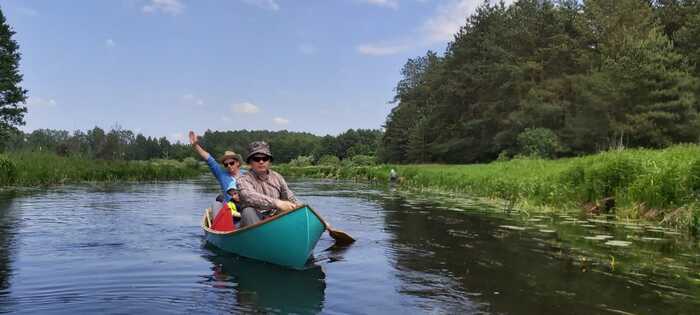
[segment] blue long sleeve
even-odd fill
[[[220,167],[216,160],[210,155],[206,162],[211,172],[216,178],[219,184],[224,197],[227,201],[231,199],[230,195],[226,193],[229,186],[236,185],[236,180],[232,177]]]

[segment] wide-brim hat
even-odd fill
[[[234,159],[241,163],[242,161],[241,155],[236,153],[232,151],[225,151],[224,155],[218,160],[222,163],[227,160],[230,159]]]
[[[262,141],[256,141],[249,144],[248,153],[246,160],[247,163],[253,155],[258,154],[264,154],[268,156],[269,156],[271,160],[273,157],[271,153],[269,145],[266,142]]]

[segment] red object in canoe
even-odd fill
[[[225,203],[223,207],[219,210],[212,224],[212,229],[217,231],[228,232],[235,230],[235,226],[233,222],[233,217],[230,209],[226,203]]]

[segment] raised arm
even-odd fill
[[[189,137],[190,143],[198,154],[202,157],[203,160],[208,160],[210,156],[210,154],[201,147],[198,142],[198,138],[196,134],[192,131],[189,131]]]

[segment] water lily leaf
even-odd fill
[[[606,241],[605,245],[620,247],[626,247],[632,244],[632,243],[633,242],[616,240]]]
[[[499,227],[506,229],[513,230],[515,230],[522,231],[527,229],[524,227],[515,226],[507,225],[500,225]]]

